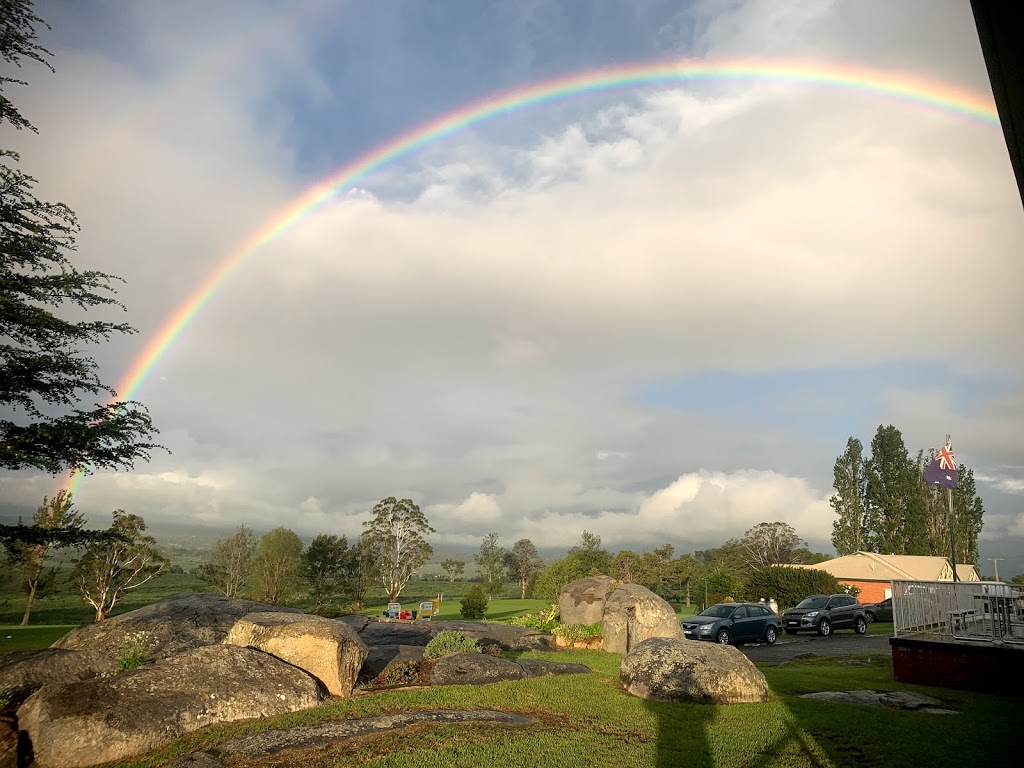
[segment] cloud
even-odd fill
[[[117,507],[139,511],[152,523],[178,521],[214,528],[291,526],[302,532],[356,535],[376,500],[393,495],[422,503],[444,544],[474,546],[489,531],[567,547],[585,527],[616,545],[713,545],[764,520],[784,520],[822,547],[829,537],[831,466],[848,435],[891,421],[903,429],[909,446],[926,446],[949,430],[983,484],[994,530],[1012,533],[1012,486],[994,468],[1023,462],[1018,436],[1024,423],[1019,347],[1022,226],[1014,182],[997,129],[877,96],[780,83],[740,82],[601,93],[523,112],[456,134],[360,180],[254,251],[215,291],[139,392],[173,452],[130,474],[99,474],[83,482],[78,502],[99,521]],[[415,120],[511,84],[479,55],[476,90],[456,90],[466,77],[427,57],[398,79],[358,81],[377,61],[340,63],[316,44],[340,33],[327,22],[289,24],[264,58],[258,48],[206,78],[180,79],[169,54],[181,32],[136,10],[131,52],[59,47],[56,77],[32,72],[24,103],[42,135],[17,137],[26,168],[41,179],[46,196],[67,201],[83,219],[80,263],[127,277],[122,295],[141,334],[96,349],[105,378],[117,380],[174,310],[253,233],[268,231],[309,184],[369,149],[343,140],[350,125],[415,104],[423,81],[444,82],[451,92]],[[915,37],[875,55],[877,20],[850,4],[812,3],[774,10],[762,3],[698,4],[688,16],[636,13],[661,52],[758,55],[847,53],[846,62],[947,74],[953,84],[977,84],[985,69],[953,12],[928,5],[874,9],[905,29],[904,14],[927,12],[955,54]],[[857,369],[911,362],[950,372],[903,388],[875,388],[853,409],[825,390],[784,405],[789,413],[826,404],[836,414],[826,429],[810,417],[787,425],[708,397],[660,405],[636,394],[696,376],[731,372],[753,392],[767,375]],[[535,31],[515,65],[539,78],[564,73],[549,62],[554,38],[571,45],[558,14],[536,7],[517,21]],[[5,479],[5,496],[33,508],[50,486],[47,479],[19,472]],[[641,47],[629,52],[593,49],[579,68],[653,55]],[[374,33],[384,46],[402,38],[402,20],[381,10]],[[366,123],[370,145],[396,135],[395,125]],[[232,13],[212,19],[203,41],[230,32]],[[969,374],[977,379],[963,394],[950,381]],[[152,66],[137,64],[152,35]],[[328,168],[317,157],[343,157]]]

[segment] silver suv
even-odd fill
[[[823,636],[829,636],[836,629],[849,628],[862,635],[867,632],[867,621],[863,607],[855,597],[844,594],[814,595],[803,600],[794,608],[784,613],[782,619],[784,631],[791,635],[801,631],[812,630]]]

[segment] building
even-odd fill
[[[890,580],[939,581],[952,581],[952,567],[948,558],[939,556],[884,555],[870,552],[859,551],[848,555],[812,565],[801,565],[796,567],[826,571],[836,577],[840,583],[858,587],[860,591],[858,599],[863,603],[879,602],[891,596]],[[980,581],[979,575],[974,565],[957,564],[957,574],[960,581]]]

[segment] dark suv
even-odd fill
[[[867,622],[863,606],[853,596],[842,594],[834,595],[817,595],[811,596],[802,601],[794,608],[784,613],[782,618],[783,628],[787,634],[794,634],[800,631],[812,630],[817,631],[819,635],[828,636],[836,629],[851,628],[858,634],[865,634],[867,630]]]

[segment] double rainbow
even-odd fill
[[[967,91],[951,85],[893,72],[848,65],[819,62],[787,62],[739,59],[714,61],[692,60],[652,63],[590,70],[522,87],[477,101],[419,126],[353,160],[299,195],[230,252],[166,319],[117,385],[119,399],[133,399],[160,361],[231,276],[260,250],[334,198],[341,189],[355,185],[375,172],[427,146],[470,127],[514,112],[586,94],[656,85],[668,86],[703,81],[730,81],[782,83],[859,92],[895,100],[996,126],[999,120],[990,95]],[[62,485],[73,492],[83,477],[81,473],[65,480]]]

